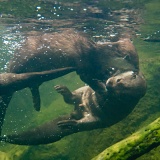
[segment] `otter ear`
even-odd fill
[[[40,111],[40,99],[39,86],[35,86],[30,88],[32,94],[33,102],[34,107],[36,111]]]
[[[126,57],[122,58],[128,61],[130,61],[130,56],[128,54],[124,56]]]

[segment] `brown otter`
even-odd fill
[[[105,82],[108,78],[112,76],[116,73],[122,73],[130,70],[134,71],[138,71],[139,67],[138,56],[133,45],[129,39],[120,39],[118,42],[96,43],[92,41],[83,33],[71,29],[60,32],[40,34],[42,33],[33,33],[27,36],[24,43],[22,43],[21,48],[17,49],[12,59],[9,64],[9,72],[15,73],[37,72],[41,71],[54,69],[66,67],[76,67],[81,79],[92,87],[93,90],[98,88],[92,80],[95,79],[101,80]]]
[[[18,49],[13,58],[10,62],[9,68],[9,72],[14,73],[18,73],[35,72],[61,68],[64,67],[76,67],[81,79],[85,82],[97,93],[102,96],[106,92],[105,88],[105,84],[108,79],[113,76],[129,71],[139,73],[139,67],[138,56],[136,51],[130,40],[126,39],[121,39],[117,42],[103,43],[94,43],[81,33],[76,32],[71,30],[61,32],[32,35],[28,36],[25,41],[22,45],[20,49]],[[115,105],[114,103],[116,97],[111,96],[110,100],[108,102],[107,106],[112,106],[112,102],[117,108],[119,101]],[[119,97],[120,102],[125,106],[128,100],[123,100]],[[100,117],[105,117],[107,116],[100,111]],[[38,92],[32,92],[35,99]],[[108,119],[114,118],[109,116],[109,111],[113,112],[112,110],[108,110]],[[136,104],[138,100],[138,97],[136,102],[134,99],[134,103]],[[128,96],[128,99],[133,97]],[[102,107],[101,111],[103,111],[102,109],[106,107]],[[37,86],[35,84],[34,88]],[[33,91],[38,91],[37,89]]]
[[[58,69],[64,67],[76,67],[81,79],[89,85],[93,90],[97,91],[103,90],[103,86],[101,89],[101,83],[105,83],[108,78],[119,73],[122,73],[130,70],[134,71],[138,71],[139,67],[138,56],[133,45],[130,40],[126,39],[121,39],[117,42],[104,43],[102,44],[93,42],[85,35],[80,32],[77,32],[73,30],[68,30],[60,32],[40,34],[34,34],[26,36],[26,39],[19,49],[17,49],[12,59],[9,64],[8,71],[12,73],[20,73],[35,72]],[[37,104],[40,102],[39,96],[38,85],[34,84],[31,88],[30,86],[33,97],[33,102]]]
[[[146,83],[144,78],[142,74],[141,73],[137,74],[132,71],[128,71],[128,72],[123,73],[113,77],[109,78],[106,83],[106,90],[105,88],[99,92],[95,92],[93,89],[88,86],[85,86],[78,89],[72,92],[70,92],[68,88],[64,86],[58,86],[60,85],[55,86],[55,88],[63,97],[66,103],[73,104],[74,104],[75,108],[73,113],[71,113],[71,120],[67,120],[59,122],[58,125],[61,127],[68,125],[77,125],[79,129],[84,127],[85,126],[89,127],[89,125],[94,125],[94,127],[96,123],[104,124],[105,126],[113,124],[119,121],[129,114],[138,102],[141,97],[143,97],[146,91]]]
[[[126,72],[113,77],[109,78],[106,83],[107,89],[102,84],[103,91],[95,92],[91,87],[87,86],[82,87],[72,92],[70,92],[68,88],[64,86],[60,86],[58,85],[54,88],[61,94],[62,94],[66,103],[74,104],[74,111],[68,116],[60,117],[31,130],[17,134],[11,135],[7,135],[0,137],[0,140],[3,141],[15,144],[26,145],[34,145],[51,143],[59,140],[65,136],[78,132],[83,131],[106,127],[108,127],[118,122],[127,116],[133,109],[140,99],[142,97],[143,97],[146,91],[146,83],[144,78],[141,73],[137,74],[132,71]],[[125,90],[123,92],[119,92],[119,89]]]

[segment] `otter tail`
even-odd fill
[[[0,140],[1,142],[5,142],[13,144],[24,145],[36,145],[52,143],[57,141],[66,136],[77,132],[79,130],[72,128],[62,128],[57,125],[58,122],[62,120],[68,120],[70,119],[70,115],[66,116],[60,117],[42,125],[32,129],[19,133],[8,135],[6,135],[0,136]]]

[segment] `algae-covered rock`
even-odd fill
[[[12,160],[12,158],[8,156],[5,152],[1,152],[0,150],[0,160]]]
[[[128,160],[134,159],[143,154],[147,152],[157,146],[160,145],[160,117],[153,122],[147,126],[143,128],[129,137],[119,142],[104,150],[104,151],[94,158],[91,160],[125,160],[123,159]]]

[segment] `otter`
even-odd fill
[[[106,81],[106,87],[101,83],[101,87],[103,90],[94,91],[91,87],[87,86],[82,87],[72,92],[65,86],[57,85],[54,87],[57,91],[59,93],[63,96],[65,102],[74,105],[74,111],[69,115],[63,116],[65,117],[60,117],[31,130],[26,131],[18,134],[11,135],[7,135],[0,137],[0,140],[3,141],[15,144],[24,145],[33,145],[46,144],[58,141],[65,136],[78,132],[90,130],[107,127],[111,126],[120,121],[128,115],[133,109],[138,102],[144,95],[146,91],[146,83],[144,77],[141,73],[136,73],[132,71],[127,71],[127,72],[114,76],[110,78]],[[121,89],[124,92],[120,92]]]
[[[104,87],[104,89],[100,91],[95,92],[91,87],[87,86],[82,87],[72,92],[70,92],[68,88],[64,86],[57,85],[55,88],[59,94],[60,93],[63,97],[65,102],[74,105],[74,112],[71,113],[71,120],[67,120],[59,122],[58,125],[61,127],[68,125],[73,125],[77,126],[80,130],[85,127],[89,128],[90,125],[94,125],[98,123],[100,125],[104,124],[105,126],[109,126],[116,123],[121,120],[130,113],[138,102],[144,95],[146,91],[146,83],[144,77],[141,72],[138,74],[132,71],[128,71],[115,76],[114,76],[108,79],[106,83],[106,89],[103,85],[101,88]]]
[[[53,33],[47,33],[43,34],[39,33],[34,33],[27,36],[24,42],[19,49],[17,49],[14,55],[9,64],[8,68],[8,72],[13,73],[19,74],[31,72],[41,72],[49,70],[53,70],[65,67],[72,67],[76,68],[76,73],[80,76],[81,80],[88,84],[90,88],[94,90],[95,93],[98,93],[102,96],[105,92],[106,81],[111,78],[126,72],[131,71],[139,75],[139,64],[138,55],[132,43],[129,39],[120,39],[116,42],[96,43],[91,40],[85,35],[72,29]],[[35,90],[31,90],[33,97],[33,101],[37,102],[36,98],[39,93],[36,84],[35,84],[30,88]],[[110,101],[107,103],[112,104],[111,100],[114,102],[115,98],[108,100]],[[103,117],[103,111],[99,114]],[[124,104],[128,101],[122,100]],[[6,100],[8,104],[9,100]],[[130,98],[128,95],[128,99]],[[71,118],[69,115],[69,119]],[[54,127],[57,128],[57,126]],[[68,132],[65,133],[68,134]]]
[[[120,39],[116,42],[96,43],[91,40],[84,33],[76,31],[72,29],[70,29],[52,33],[40,33],[34,32],[27,35],[24,42],[20,45],[22,46],[16,50],[14,55],[9,64],[8,68],[8,72],[15,73],[37,72],[67,67],[77,67],[77,74],[80,76],[81,80],[88,84],[94,90],[98,88],[98,84],[94,81],[95,79],[100,80],[105,82],[108,78],[112,76],[116,73],[121,73],[127,71],[139,71],[139,66],[138,55],[132,43],[129,39]]]

